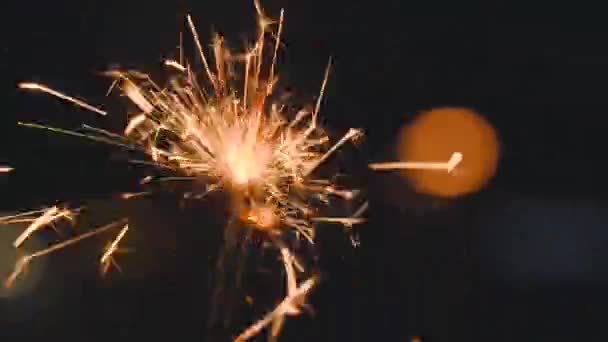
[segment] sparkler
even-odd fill
[[[164,63],[171,73],[169,85],[162,88],[147,75],[135,71],[113,70],[104,73],[114,80],[109,90],[120,89],[141,112],[130,116],[122,135],[84,124],[81,131],[72,131],[30,123],[18,123],[23,126],[47,130],[55,133],[66,134],[145,153],[149,159],[137,159],[129,162],[152,165],[173,172],[175,177],[155,178],[147,175],[140,183],[161,182],[204,179],[209,182],[203,192],[194,188],[183,197],[200,198],[213,191],[225,190],[232,194],[235,216],[248,226],[266,233],[283,257],[288,284],[286,297],[272,312],[243,332],[236,340],[245,341],[272,323],[271,336],[277,337],[286,315],[297,315],[306,295],[317,282],[315,276],[297,285],[294,267],[301,269],[283,236],[293,232],[313,244],[315,236],[315,224],[319,222],[339,222],[348,227],[361,222],[367,203],[351,218],[318,217],[309,198],[322,197],[328,202],[330,198],[351,199],[358,193],[352,190],[339,190],[328,180],[311,179],[311,175],[343,145],[362,136],[362,130],[352,128],[333,145],[317,122],[330,71],[331,59],[325,71],[320,91],[313,110],[290,111],[285,104],[274,100],[273,91],[278,80],[276,63],[284,16],[283,10],[278,21],[270,20],[255,0],[258,22],[258,35],[252,47],[239,53],[228,50],[218,35],[212,43],[213,59],[208,59],[191,16],[186,17],[204,71],[198,72],[180,56],[180,61],[169,60]],[[119,269],[112,256],[120,250],[118,246],[129,230],[126,219],[85,233],[19,259],[5,286],[11,286],[22,271],[32,260],[116,227],[120,224],[124,226],[99,258],[101,271],[104,275],[112,264]],[[29,220],[30,224],[13,244],[17,249],[35,232],[62,219],[70,219],[79,212],[55,206],[47,209],[0,218],[0,222],[11,223]],[[106,116],[108,112],[84,101],[37,83],[20,83],[19,88],[47,93],[85,109]],[[151,192],[122,193],[121,200],[132,200]],[[275,39],[271,48],[267,49],[268,36]],[[8,172],[11,168],[1,168],[0,172]],[[270,58],[271,64],[264,63]]]
[[[278,80],[276,63],[284,16],[283,10],[276,22],[266,16],[256,0],[255,5],[258,16],[258,36],[252,47],[240,53],[228,50],[219,36],[215,37],[212,48],[214,59],[208,59],[191,16],[186,17],[204,71],[198,72],[180,56],[180,61],[168,60],[164,64],[171,72],[169,86],[161,87],[147,75],[136,71],[112,70],[104,74],[114,79],[109,90],[120,89],[140,111],[131,115],[122,135],[84,124],[79,132],[31,123],[19,123],[20,125],[83,138],[146,154],[149,159],[134,159],[130,163],[150,165],[173,172],[175,176],[159,178],[148,175],[140,183],[207,180],[205,190],[194,189],[184,194],[184,198],[202,198],[210,192],[224,190],[232,194],[235,214],[245,225],[267,234],[269,241],[281,252],[287,280],[287,293],[283,301],[273,310],[240,334],[235,341],[245,341],[270,325],[270,336],[276,339],[287,315],[297,315],[305,304],[305,296],[319,281],[314,275],[298,285],[296,273],[305,271],[296,260],[284,236],[293,232],[313,244],[316,224],[320,222],[337,222],[348,228],[365,221],[363,216],[368,207],[367,201],[350,217],[334,217],[318,216],[310,198],[317,197],[328,203],[335,199],[352,200],[359,193],[355,190],[339,189],[329,180],[312,179],[311,175],[343,145],[361,137],[363,131],[352,128],[333,144],[318,124],[318,117],[330,71],[331,61],[326,68],[314,109],[291,112],[285,104],[274,100],[273,91]],[[113,266],[120,270],[113,256],[123,250],[118,247],[130,228],[125,218],[20,258],[4,285],[9,287],[32,260],[123,225],[100,257],[100,270],[103,275]],[[30,222],[29,226],[13,243],[18,249],[34,233],[63,219],[72,220],[80,211],[53,207],[0,218],[1,223]],[[462,160],[461,153],[455,153],[448,162],[406,162],[369,164],[375,170],[400,169],[427,169],[452,171]],[[19,88],[47,93],[85,109],[106,116],[107,111],[38,83],[20,83]],[[152,193],[148,191],[122,193],[120,200],[133,200]],[[267,35],[275,38],[271,49],[266,49]],[[12,168],[0,166],[0,172],[10,172]],[[269,56],[272,60],[268,67],[264,62]]]

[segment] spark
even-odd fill
[[[120,272],[121,270],[120,266],[116,262],[113,257],[114,254],[123,251],[117,246],[126,234],[129,228],[127,223],[121,230],[113,241],[109,245],[101,257],[100,262],[102,275],[105,275],[109,269],[110,265],[114,265]]]
[[[36,219],[31,217],[37,215],[38,215],[43,213],[49,209],[48,208],[44,209],[41,209],[24,212],[12,215],[8,215],[6,216],[0,217],[0,223],[11,224],[9,223],[20,222],[30,222],[35,220]]]
[[[420,161],[398,162],[393,162],[375,163],[369,164],[369,168],[376,170],[410,169],[431,170],[444,170],[450,173],[460,164],[463,158],[462,154],[458,152],[454,152],[451,157],[447,162],[436,162]]]
[[[210,69],[202,47],[200,37],[199,39],[198,33],[192,20],[191,14],[190,16],[188,13],[187,18],[188,24],[190,28],[192,35],[193,33],[195,43],[197,47],[199,54],[200,57],[204,65],[205,70],[210,81],[214,83],[214,78],[213,74]]]
[[[311,218],[312,221],[317,222],[340,223],[346,228],[352,228],[352,226],[356,224],[360,224],[366,222],[367,220],[361,217],[367,210],[369,205],[368,201],[366,201],[349,217],[315,217]]]
[[[47,210],[40,216],[31,223],[22,234],[17,237],[13,244],[15,248],[19,248],[23,243],[27,239],[36,231],[45,226],[50,225],[62,218],[67,218],[65,219],[71,220],[73,212],[67,209],[59,209],[56,205]]]
[[[256,322],[243,331],[238,337],[233,340],[236,342],[243,342],[258,334],[262,330],[269,325],[272,324],[271,336],[273,339],[277,337],[282,327],[286,315],[296,315],[300,313],[300,307],[305,306],[305,297],[317,282],[315,277],[310,278],[303,282],[298,287],[294,264],[295,260],[293,256],[287,248],[281,248],[281,253],[283,260],[286,275],[287,289],[287,295],[275,308],[261,319]]]
[[[107,112],[103,110],[89,104],[83,101],[67,95],[56,90],[50,88],[44,85],[36,83],[25,82],[19,84],[18,87],[22,89],[38,90],[55,96],[59,98],[75,104],[81,107],[86,109],[97,113],[103,115],[107,115]]]
[[[46,255],[64,248],[79,242],[85,239],[99,234],[116,227],[117,224],[124,223],[127,219],[122,219],[120,220],[100,227],[71,239],[61,242],[50,247],[25,256],[17,260],[14,270],[5,281],[5,287],[10,288],[18,276],[23,272],[33,259]]]
[[[358,129],[351,128],[344,136],[316,161],[312,165],[309,170],[305,175],[306,176],[312,172],[323,162],[331,156],[334,152],[348,141],[356,139],[362,135],[362,131]]]
[[[353,226],[351,225],[365,222],[365,219],[361,218],[351,217],[316,217],[311,220],[319,222],[337,223],[341,223],[348,226]]]
[[[8,173],[14,170],[15,169],[9,166],[0,166],[0,173]]]
[[[122,199],[129,199],[136,198],[144,196],[151,194],[151,192],[145,191],[145,192],[127,193],[123,193],[121,196]]]
[[[173,60],[165,60],[165,65],[168,66],[172,67],[178,70],[183,72],[188,71],[186,70],[188,69],[178,62]]]

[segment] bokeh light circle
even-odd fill
[[[454,152],[459,152],[463,154],[463,159],[459,166],[451,173],[435,170],[404,170],[403,174],[410,180],[417,191],[431,195],[442,197],[455,197],[472,193],[477,191],[484,187],[496,172],[499,156],[499,145],[496,133],[492,125],[474,110],[461,107],[443,107],[429,110],[421,113],[412,124],[404,127],[400,133],[398,145],[398,154],[400,159],[406,161],[448,161]]]

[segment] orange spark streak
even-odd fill
[[[126,219],[122,219],[106,225],[105,225],[94,230],[80,235],[76,237],[54,245],[50,247],[25,256],[17,260],[14,271],[9,275],[4,284],[6,288],[10,288],[16,279],[25,269],[31,262],[35,258],[43,256],[51,253],[76,243],[82,240],[99,234],[115,227],[117,224],[126,222]]]
[[[454,152],[451,157],[447,162],[425,162],[421,161],[401,162],[393,162],[375,163],[369,164],[369,167],[375,170],[383,170],[406,169],[438,170],[444,170],[450,173],[459,165],[463,158],[463,155],[458,152]]]
[[[194,24],[190,15],[188,13],[187,18],[188,24],[195,41],[199,54],[204,65],[205,70],[209,79],[216,88],[216,83],[212,73],[209,67],[204,51],[200,42],[201,42]]]
[[[69,219],[72,213],[69,209],[60,210],[57,206],[53,206],[46,211],[39,217],[32,222],[21,235],[17,237],[13,244],[15,248],[19,247],[36,231],[43,227],[53,223],[58,220],[64,217]]]
[[[233,341],[238,342],[243,342],[258,334],[263,329],[270,324],[272,324],[271,337],[276,338],[279,333],[286,315],[296,315],[300,313],[299,307],[304,305],[304,299],[307,294],[317,282],[316,278],[310,278],[302,283],[299,287],[297,286],[294,265],[295,260],[293,256],[287,248],[281,248],[281,252],[286,273],[287,289],[287,294],[281,303],[278,304],[276,308],[261,319],[247,328]]]
[[[121,269],[114,260],[113,256],[115,253],[120,251],[118,245],[123,238],[126,234],[129,228],[127,223],[121,230],[116,237],[111,243],[106,250],[100,259],[100,263],[102,268],[102,274],[106,274],[112,264],[119,270]]]
[[[29,83],[20,83],[18,86],[19,88],[24,89],[38,90],[52,95],[77,105],[88,110],[95,112],[102,115],[107,115],[107,112],[89,104],[83,101],[67,95],[58,91],[51,89],[44,85],[35,83]]]

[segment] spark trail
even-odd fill
[[[460,164],[463,158],[462,154],[456,151],[447,162],[439,162],[419,161],[397,162],[391,162],[375,163],[369,164],[369,167],[374,170],[384,170],[407,169],[432,170],[444,170],[450,173]]]

